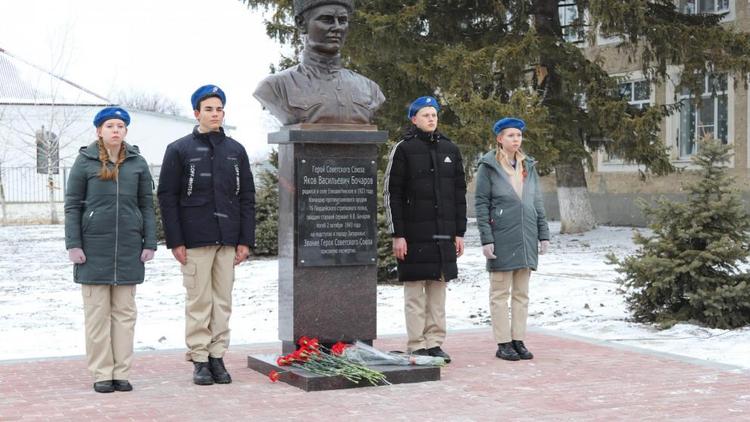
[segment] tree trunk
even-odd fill
[[[589,197],[583,164],[579,161],[563,164],[558,164],[555,168],[557,192],[560,213],[561,229],[561,233],[581,233],[592,229],[596,226],[596,222],[591,205]]]
[[[537,69],[535,87],[542,97],[542,103],[546,105],[550,113],[552,122],[560,123],[569,119],[569,93],[565,93],[562,77],[558,69],[559,58],[555,53],[560,43],[565,43],[559,21],[559,0],[533,0],[534,24],[541,41],[542,52]],[[576,150],[563,148],[561,155],[562,163],[555,165],[556,181],[561,223],[561,233],[579,233],[587,231],[595,227],[595,220],[589,198],[582,160],[570,151]],[[555,136],[568,141],[576,138],[574,134],[562,130]],[[565,157],[566,152],[572,156]],[[559,124],[560,129],[565,125]]]
[[[0,205],[2,209],[2,219],[1,221],[3,226],[7,224],[7,211],[4,190],[2,172],[2,167],[0,164]]]
[[[52,174],[48,172],[48,200],[50,212],[50,224],[59,224],[59,222],[54,195],[55,186],[54,185],[54,179]],[[49,166],[48,169],[52,169]],[[47,171],[50,172],[50,170]]]

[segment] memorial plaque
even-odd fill
[[[370,159],[338,157],[334,158],[303,158],[296,160],[298,233],[297,240],[297,266],[310,266],[375,265],[377,257],[377,182],[377,163]]]

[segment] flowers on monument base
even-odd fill
[[[317,338],[309,338],[304,336],[298,340],[299,349],[287,355],[278,357],[276,362],[280,366],[289,366],[301,369],[317,374],[327,376],[341,376],[358,385],[363,379],[373,385],[390,384],[382,372],[371,369],[364,365],[351,360],[343,356],[336,354],[331,350],[320,344]],[[279,379],[279,373],[274,371],[268,375],[273,383]],[[337,349],[343,347],[334,345]]]
[[[388,365],[409,366],[413,365],[424,366],[443,366],[446,364],[445,360],[441,357],[401,354],[382,351],[357,340],[354,344],[337,343],[332,346],[331,350],[335,354],[357,363],[370,366],[379,365]]]
[[[280,378],[280,373],[272,369],[268,375],[268,376],[271,382],[277,382]]]

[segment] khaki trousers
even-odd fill
[[[87,367],[94,377],[96,382],[112,380],[128,380],[132,361],[134,332],[137,314],[135,299],[136,285],[82,285],[86,342],[86,351]]]
[[[527,268],[506,272],[490,272],[490,307],[494,337],[497,343],[506,343],[512,340],[524,340],[526,331],[529,297],[529,282],[531,270]],[[509,316],[508,302],[509,297],[511,298],[510,321]]]
[[[408,339],[407,348],[409,352],[423,348],[430,348],[443,345],[446,335],[446,318],[445,311],[446,289],[447,282],[430,280],[404,282],[405,317]]]
[[[232,301],[231,295],[234,281],[234,268],[235,246],[207,246],[197,248],[187,249],[187,264],[181,266],[183,277],[183,284],[186,289],[186,329],[185,333],[188,350],[185,359],[195,362],[207,362],[209,356],[222,359],[228,347],[230,338],[229,319],[231,315]]]

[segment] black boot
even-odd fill
[[[127,380],[113,380],[112,382],[115,391],[125,392],[132,391],[133,387],[131,383]]]
[[[420,348],[410,352],[411,355],[426,356],[430,356],[429,352],[424,348]]]
[[[445,363],[450,363],[451,359],[449,355],[438,346],[437,346],[427,349],[427,351],[430,356],[436,357],[440,357],[444,359]]]
[[[533,359],[533,355],[524,345],[523,341],[519,340],[512,340],[512,345],[515,350],[519,355],[520,359],[527,360]]]
[[[198,385],[212,385],[214,382],[209,366],[209,362],[193,362],[194,364],[193,382]]]
[[[506,343],[498,343],[498,349],[496,353],[496,357],[505,360],[513,361],[517,361],[521,359],[519,355],[513,347],[511,341]]]
[[[96,382],[93,384],[93,388],[95,392],[102,393],[110,393],[115,391],[115,389],[111,380],[107,381],[102,381]]]
[[[217,358],[209,357],[209,363],[210,369],[214,382],[220,384],[228,384],[232,382],[231,376],[227,371],[224,365],[223,358]]]

